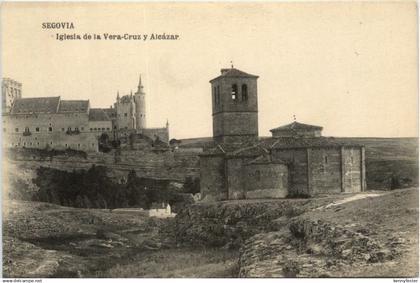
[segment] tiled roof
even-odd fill
[[[294,121],[295,122],[286,125],[275,128],[270,130],[271,132],[275,131],[290,130],[322,130],[323,128],[323,127],[312,125],[301,123]]]
[[[251,161],[247,163],[248,165],[255,164],[263,164],[272,163],[271,156],[267,154],[262,154],[264,155],[261,155]]]
[[[105,109],[97,108],[91,108],[89,112],[89,121],[110,121],[110,118],[106,112]]]
[[[58,112],[61,113],[83,112],[87,112],[89,108],[89,100],[61,100],[60,103]]]
[[[249,78],[258,78],[258,76],[250,74],[247,73],[234,68],[229,68],[231,69],[222,69],[221,72],[222,74],[219,76],[215,78],[210,81],[211,82],[217,79],[224,77],[229,77],[244,78],[248,77]]]
[[[11,114],[19,114],[42,113],[56,113],[59,105],[60,100],[59,96],[55,97],[46,97],[28,98],[24,98],[16,99],[11,110]]]
[[[111,119],[116,117],[117,116],[117,112],[115,108],[105,108],[103,109],[108,116],[110,119],[111,117]]]
[[[353,146],[357,147],[364,146],[359,143],[352,142],[348,140],[338,138],[330,137],[297,138],[289,137],[284,137],[280,138],[271,138],[265,139],[251,146],[241,148],[237,150],[228,153],[227,156],[233,156],[237,157],[242,156],[258,156],[266,154],[271,150],[280,149],[316,148],[334,147],[349,146]]]
[[[276,149],[299,148],[324,147],[331,147],[352,146],[361,146],[361,144],[353,142],[346,140],[342,140],[338,138],[330,137],[324,137],[302,138],[285,137],[281,138],[273,138],[268,147]]]

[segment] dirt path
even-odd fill
[[[318,209],[323,209],[328,208],[350,202],[367,198],[379,197],[385,194],[383,192],[379,192],[377,193],[361,193],[353,195],[350,196],[340,200],[335,201],[327,205],[317,208]]]

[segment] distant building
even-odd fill
[[[153,203],[151,207],[148,211],[148,215],[151,217],[164,218],[173,217],[176,215],[171,212],[171,207],[169,204],[161,203]]]
[[[332,138],[321,136],[322,127],[295,122],[271,130],[273,137],[268,139],[258,140],[257,76],[247,74],[232,67],[230,70],[222,69],[222,75],[211,81],[213,109],[213,132],[214,144],[203,152],[200,156],[200,182],[201,196],[204,201],[217,200],[294,197],[313,196],[319,194],[326,194],[364,191],[366,186],[365,159],[365,148],[361,145],[348,143]]]
[[[5,137],[3,141],[5,147],[26,148],[47,148],[64,149],[69,148],[86,151],[98,151],[98,137],[106,133],[110,139],[118,139],[122,137],[127,137],[131,134],[140,134],[149,138],[153,141],[169,143],[169,122],[163,128],[146,128],[145,95],[140,77],[137,93],[132,94],[121,97],[117,93],[117,99],[112,108],[90,108],[89,100],[62,100],[60,96],[48,97],[22,98],[22,84],[10,79],[3,79],[2,85],[3,133]]]

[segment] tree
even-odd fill
[[[185,178],[184,187],[184,192],[187,193],[195,194],[200,192],[200,182],[199,178],[194,178],[190,176],[188,176]]]

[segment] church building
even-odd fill
[[[272,138],[258,138],[258,92],[257,83],[258,77],[233,68],[227,69],[222,69],[220,75],[211,81],[213,124],[213,145],[205,150],[200,156],[200,183],[202,199],[206,201],[237,199],[307,197],[323,194],[354,192],[364,191],[366,187],[365,156],[364,146],[347,142],[336,138],[322,136],[322,127],[296,122],[278,127],[271,130]]]

